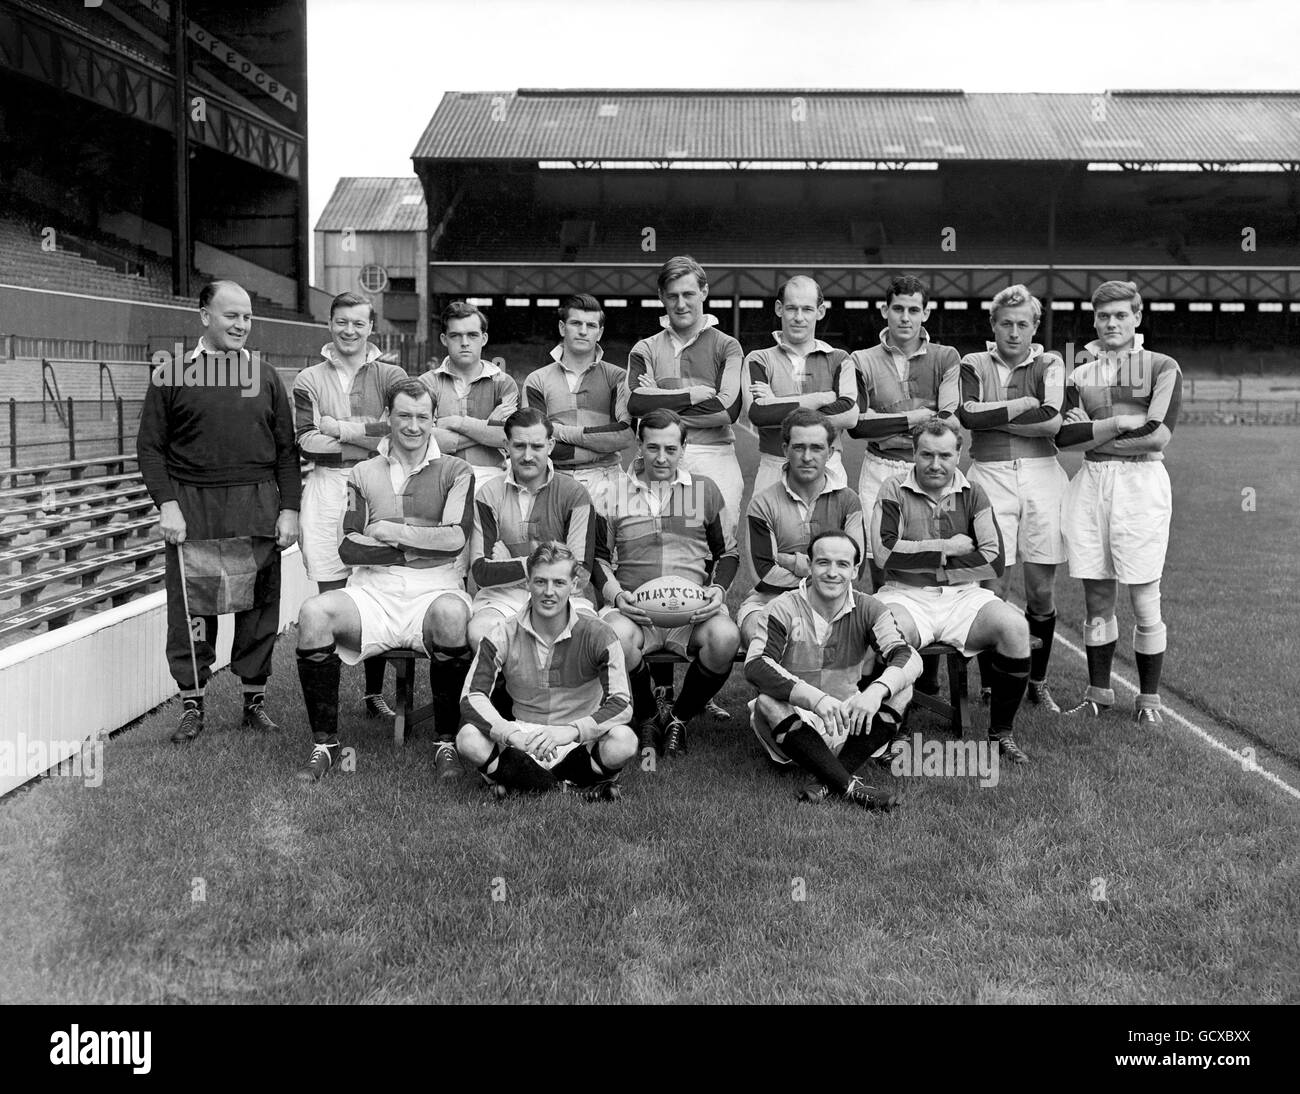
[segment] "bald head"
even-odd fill
[[[787,280],[781,287],[774,311],[781,323],[783,342],[792,347],[802,347],[812,343],[816,335],[816,324],[824,316],[826,308],[821,289],[817,281],[807,275],[797,275]]]

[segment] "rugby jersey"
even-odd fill
[[[620,464],[619,452],[630,444],[632,436],[628,407],[629,396],[626,370],[604,360],[601,348],[597,346],[595,362],[580,373],[566,367],[563,362],[563,346],[557,346],[551,351],[552,363],[536,369],[526,377],[522,393],[522,405],[539,409],[553,425],[556,442],[551,458],[556,467],[567,470]],[[583,446],[583,437],[599,437],[620,443],[618,449],[605,451]]]
[[[501,368],[489,361],[482,361],[480,375],[467,383],[453,370],[447,357],[437,368],[418,377],[433,394],[435,420],[448,416],[467,416],[498,427],[519,407],[519,389],[515,381]],[[455,453],[473,466],[501,468],[505,459],[503,448],[472,442]]]
[[[802,360],[790,351],[783,340],[783,331],[773,331],[776,345],[749,353],[744,362],[745,389],[752,381],[770,384],[774,398],[769,401],[749,401],[748,418],[758,431],[760,454],[782,456],[781,426],[786,416],[799,407],[798,396],[819,392],[836,392],[840,398],[819,410],[841,432],[856,425],[858,416],[857,389],[852,359],[847,351],[834,349],[821,339],[815,340]],[[833,447],[842,451],[842,434],[838,432]]]
[[[526,583],[526,559],[540,542],[564,542],[589,575],[593,569],[596,528],[590,497],[584,487],[566,475],[557,475],[549,462],[542,483],[533,493],[527,515],[523,511],[529,493],[516,482],[512,469],[477,488],[475,494],[470,573],[479,586],[522,588]],[[498,544],[512,556],[506,560],[496,558]],[[575,595],[585,595],[584,591],[575,587]]]
[[[813,607],[806,580],[776,598],[759,618],[759,630],[748,648],[744,676],[760,692],[787,703],[799,685],[805,685],[813,694],[804,693],[797,697],[809,699],[810,710],[824,695],[843,700],[855,695],[862,676],[883,665],[877,679],[894,696],[911,685],[921,674],[922,662],[917,652],[905,641],[890,610],[873,596],[851,588],[833,617],[827,620]],[[872,664],[864,665],[868,655],[872,655]]]
[[[350,389],[344,392],[341,379],[342,371],[332,343],[321,348],[323,361],[303,369],[296,377],[292,389],[297,440],[304,457],[323,467],[350,466],[373,455],[380,440],[389,433],[389,424],[384,410],[387,390],[394,384],[407,378],[406,372],[395,364],[377,361],[383,351],[369,343],[365,362],[354,375]],[[324,415],[338,420],[341,436],[337,438],[320,432],[316,425]]]
[[[886,581],[915,587],[968,584],[1000,577],[1006,567],[1002,537],[988,496],[979,485],[970,483],[959,469],[955,469],[954,478],[937,503],[918,485],[914,468],[905,475],[894,476],[883,483],[870,524],[872,554]],[[960,534],[969,536],[976,550],[960,555],[945,555],[938,542]]]
[[[982,462],[1055,457],[1057,449],[1053,438],[1061,424],[1061,409],[1065,396],[1064,362],[1055,353],[1046,353],[1040,344],[1032,344],[1026,361],[1014,367],[1006,365],[997,353],[996,343],[990,342],[985,352],[967,354],[961,361],[961,401],[956,417],[972,434],[971,459]],[[1040,407],[1024,412],[1012,420],[1007,402],[1029,395],[1039,400]]]
[[[716,329],[718,322],[716,315],[705,315],[704,327],[683,344],[674,337],[667,315],[660,317],[662,332],[636,343],[629,357],[628,379],[629,395],[628,411],[637,419],[658,408],[673,410],[684,418],[688,427],[688,440],[693,445],[720,445],[734,443],[734,433],[731,426],[738,419],[742,403],[741,384],[742,349],[738,341]],[[688,392],[677,390],[698,385],[708,386],[716,392],[715,396],[692,406]]]
[[[955,424],[960,397],[960,358],[955,348],[931,342],[927,331],[923,327],[919,349],[907,359],[889,340],[887,328],[881,332],[879,344],[852,354],[858,389],[859,420],[849,436],[868,440],[867,450],[884,459],[910,462],[912,457],[910,432],[905,413],[909,410],[928,408]]]
[[[704,586],[714,583],[727,590],[740,566],[736,543],[721,518],[724,504],[720,490],[711,479],[679,468],[676,479],[662,495],[641,478],[644,468],[639,458],[632,464],[632,473],[623,472],[609,496],[609,513],[604,517],[597,515],[596,561],[593,582],[608,605],[613,603],[620,591],[632,591],[653,577],[676,576]]]
[[[858,494],[847,487],[842,470],[837,477],[828,469],[821,490],[809,505],[788,485],[788,463],[779,481],[751,499],[747,514],[749,534],[749,564],[756,591],[764,593],[782,592],[795,587],[809,574],[808,544],[820,531],[843,529],[857,544],[860,559],[865,556],[865,531],[862,507]]]
[[[1081,406],[1094,422],[1125,414],[1143,413],[1148,417],[1144,428],[1095,444],[1093,423],[1066,423],[1055,438],[1058,446],[1087,446],[1086,459],[1091,461],[1112,458],[1160,461],[1177,422],[1181,401],[1181,368],[1173,358],[1144,349],[1142,335],[1136,335],[1132,352],[1109,354],[1099,339],[1084,347],[1092,359],[1076,367],[1068,377],[1064,415]]]
[[[458,575],[464,577],[464,550],[470,539],[473,521],[474,474],[469,464],[454,456],[440,455],[432,441],[423,461],[408,477],[395,457],[379,454],[352,467],[348,477],[348,505],[343,522],[344,537],[339,547],[340,559],[349,566],[405,566],[415,568],[451,566]],[[406,544],[397,548],[366,536],[367,527],[380,520],[404,524]]]
[[[569,608],[568,624],[552,644],[538,635],[531,623],[531,606],[527,606],[480,641],[460,700],[463,719],[501,744],[512,724],[497,711],[490,698],[501,678],[513,704],[514,721],[553,726],[575,725],[581,742],[596,740],[631,719],[630,692],[621,645],[613,630],[602,621]]]

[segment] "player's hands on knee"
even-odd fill
[[[701,623],[721,613],[725,608],[725,602],[726,592],[720,586],[714,585],[705,590],[710,594],[710,602],[691,615],[691,621],[693,625]]]
[[[848,719],[842,702],[829,695],[825,695],[817,702],[812,712],[820,716],[833,736],[843,736],[847,731]]]
[[[842,704],[847,723],[847,732],[851,734],[859,734],[869,730],[882,701],[879,688],[869,687],[865,690],[857,693]]]
[[[165,543],[174,545],[178,545],[184,542],[186,538],[187,525],[178,503],[174,501],[166,501],[160,508],[160,518],[159,527]]]
[[[653,621],[647,613],[633,602],[631,594],[625,590],[618,594],[613,605],[621,613],[632,622],[642,626],[654,626]]]

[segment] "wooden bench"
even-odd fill
[[[394,665],[396,692],[396,716],[393,729],[394,745],[403,746],[407,732],[433,720],[433,702],[414,709],[415,667],[417,660],[427,660],[424,654],[408,648],[385,651],[381,656]]]
[[[21,502],[27,499],[41,499],[48,509],[52,500],[56,504],[59,493],[65,494],[73,501],[89,490],[98,489],[108,491],[143,482],[140,472],[125,472],[117,474],[22,485],[0,490],[0,502]],[[7,473],[0,470],[0,477]]]
[[[113,468],[124,470],[127,463],[137,463],[138,456],[133,453],[118,453],[106,455],[23,467],[13,467],[0,471],[0,476],[8,476],[12,486],[17,488],[19,477],[32,477],[37,485],[43,484],[50,475],[59,472],[66,472],[71,480],[80,479],[89,467],[104,467],[106,471]]]
[[[61,532],[72,524],[88,522],[94,527],[103,527],[109,524],[115,516],[140,513],[154,508],[153,499],[146,494],[119,502],[114,500],[111,504],[93,506],[87,510],[70,509],[23,523],[0,526],[0,546],[6,545],[18,536],[31,532]]]
[[[117,551],[112,551],[74,562],[6,579],[0,579],[0,601],[18,596],[20,607],[26,608],[35,605],[40,593],[50,585],[78,581],[83,589],[90,588],[98,576],[108,567],[133,565],[137,572],[147,568],[165,548],[162,540],[153,540],[136,546]]]
[[[98,582],[88,589],[0,616],[0,637],[34,628],[45,622],[51,630],[69,623],[77,612],[108,600],[116,607],[126,603],[141,592],[164,580],[164,567],[158,566],[102,583]]]
[[[44,539],[28,545],[0,550],[0,572],[4,572],[9,563],[18,562],[21,574],[32,572],[43,556],[62,552],[64,564],[77,561],[82,550],[91,544],[108,542],[115,551],[125,549],[129,538],[136,533],[145,534],[158,524],[159,516],[153,515],[95,529]]]

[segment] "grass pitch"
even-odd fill
[[[899,813],[879,818],[842,805],[798,806],[799,778],[769,770],[743,720],[747,686],[735,676],[721,695],[730,723],[695,720],[689,757],[627,772],[623,802],[598,806],[563,797],[492,804],[475,780],[437,784],[428,740],[395,751],[384,728],[360,721],[360,672],[345,672],[343,739],[357,750],[356,771],[303,787],[292,776],[310,748],[288,633],[280,640],[268,706],[284,727],[274,738],[236,731],[238,694],[226,673],[210,689],[208,731],[186,751],[166,743],[179,707],[168,705],[108,744],[102,787],[54,777],[0,804],[0,1002],[659,1002],[1300,1002],[1300,810],[1294,801],[1172,726],[1142,733],[1120,715],[1081,725],[1022,711],[1016,735],[1036,760],[1029,771],[1001,769],[999,786],[980,790],[977,777],[876,779],[907,794]],[[1165,675],[1171,686],[1284,750],[1296,748],[1297,726],[1286,714],[1289,632],[1281,615],[1297,591],[1286,558],[1297,529],[1296,482],[1277,459],[1292,430],[1179,429],[1168,462],[1175,489],[1175,530],[1163,589],[1172,642]],[[1076,695],[1086,683],[1080,658],[1059,649],[1051,676],[1058,695]],[[1063,623],[1082,617],[1078,585],[1063,576],[1058,587]],[[1242,488],[1256,489],[1256,512],[1241,511]],[[915,728],[940,737],[938,724],[919,713]]]

